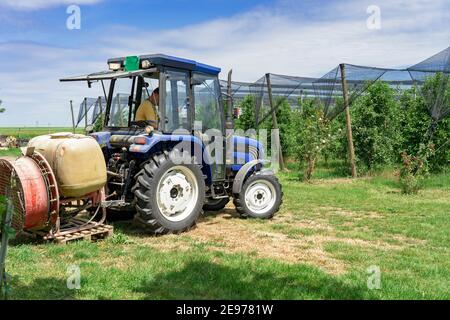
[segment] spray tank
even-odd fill
[[[22,151],[23,155],[14,160],[0,159],[0,195],[6,195],[6,190],[10,189],[10,195],[14,209],[12,227],[17,231],[26,231],[37,232],[45,237],[57,236],[63,233],[60,227],[68,223],[84,210],[92,207],[97,209],[97,213],[101,207],[104,215],[99,223],[103,223],[106,209],[101,204],[105,202],[106,167],[104,158],[100,147],[94,139],[87,136],[68,133],[58,133],[33,138]],[[95,224],[78,225],[76,232],[84,230]]]

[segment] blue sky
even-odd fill
[[[414,64],[450,46],[450,2],[446,0],[427,1],[423,0],[369,0],[326,1],[320,0],[201,0],[197,1],[179,0],[152,0],[146,1],[102,0],[0,0],[0,98],[7,110],[0,118],[0,126],[59,125],[70,125],[69,106],[68,102],[71,98],[77,106],[84,96],[96,96],[100,94],[98,88],[88,90],[84,84],[60,84],[58,78],[106,69],[106,58],[121,55],[152,53],[160,52],[190,58],[221,67],[225,71],[233,67],[235,80],[254,81],[267,72],[303,76],[320,76],[341,62],[386,67],[402,67]],[[75,2],[81,8],[81,30],[66,29],[67,7]],[[377,5],[381,11],[381,29],[372,30],[367,28],[366,21],[370,15],[366,11],[369,5]]]

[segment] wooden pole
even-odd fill
[[[346,119],[346,124],[348,143],[349,157],[351,168],[351,173],[353,178],[357,178],[357,172],[355,160],[355,154],[353,140],[351,122],[351,118],[349,108],[348,87],[346,79],[345,64],[340,64],[341,77],[343,94],[344,103]]]
[[[226,116],[227,129],[231,129],[233,124],[233,107],[232,88],[232,74],[233,70],[232,69],[228,72],[227,87],[227,93],[228,97],[227,104],[227,118]]]
[[[233,140],[232,135],[233,137],[232,130],[234,129],[233,112],[232,88],[232,74],[233,70],[231,68],[228,74],[227,85],[227,91],[228,97],[227,104],[226,127],[225,148],[226,152],[224,161],[227,163],[233,163],[233,155],[234,147]]]
[[[273,96],[272,92],[272,88],[270,74],[268,74],[270,73],[266,74],[266,79],[268,90],[269,100],[270,106],[272,110],[272,126],[274,130],[277,130],[275,136],[275,143],[277,150],[279,158],[280,170],[285,170],[285,168],[280,139],[278,128],[278,125],[276,113],[276,108],[274,108]]]
[[[87,113],[87,99],[85,96],[84,101],[84,110],[85,126],[85,132],[87,129],[88,124]]]
[[[71,115],[72,123],[72,129],[73,129],[72,131],[75,135],[75,121],[73,107],[73,102],[74,101],[70,100]]]
[[[102,99],[100,95],[98,98],[99,109],[100,113],[99,115],[101,124],[101,130],[103,130],[103,114],[102,103]]]
[[[6,258],[8,246],[9,238],[9,230],[11,226],[13,214],[12,190],[15,186],[15,179],[13,174],[9,187],[7,185],[6,195],[7,193],[7,208],[5,212],[0,226],[1,230],[1,235],[0,258],[0,295],[3,290],[5,292],[4,299],[8,298],[7,290],[7,286],[6,267]]]

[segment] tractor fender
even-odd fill
[[[262,159],[256,159],[249,162],[242,166],[236,175],[233,182],[232,191],[233,194],[237,194],[241,192],[242,188],[243,185],[248,174],[253,168],[259,164],[263,164],[268,162]],[[262,173],[266,174],[273,174],[273,171],[265,169],[266,170],[261,170]]]
[[[156,133],[151,135],[153,136],[141,135],[132,137],[132,139],[139,137],[145,139],[145,143],[141,145],[132,143],[128,150],[141,159],[149,159],[151,155],[157,152],[165,150],[166,147],[172,148],[181,143],[187,143],[188,145],[187,149],[190,149],[191,144],[195,145],[199,148],[196,152],[200,152],[199,156],[202,166],[202,170],[206,178],[205,183],[209,186],[212,182],[212,169],[210,164],[212,162],[208,154],[204,152],[206,147],[198,137],[190,135],[174,134],[159,134]]]

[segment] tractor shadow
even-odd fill
[[[151,280],[144,281],[134,290],[138,293],[145,294],[144,299],[222,299],[226,300],[233,299],[361,299],[377,299],[368,289],[348,284],[331,275],[325,273],[316,268],[302,265],[293,267],[292,275],[279,275],[275,267],[273,272],[262,271],[258,266],[249,264],[245,267],[233,267],[221,265],[212,262],[191,260],[181,270],[169,272],[162,272],[151,277]]]
[[[149,236],[158,237],[162,237],[165,235],[156,235],[142,226],[138,224],[132,219],[130,220],[121,220],[107,221],[108,223],[113,225],[115,230],[119,232],[130,236],[143,237],[149,238]],[[225,208],[219,211],[204,211],[203,215],[199,219],[194,227],[195,228],[200,227],[204,223],[211,223],[215,219],[219,217],[226,220],[237,219],[242,219],[239,215],[234,208]],[[220,221],[216,222],[213,222],[219,224]]]
[[[11,289],[9,297],[10,300],[33,300],[37,299],[54,300],[73,300],[78,298],[75,296],[76,290],[71,290],[67,288],[67,283],[65,279],[50,277],[46,277],[34,279],[31,283],[24,283],[18,276],[13,276],[10,283]]]

